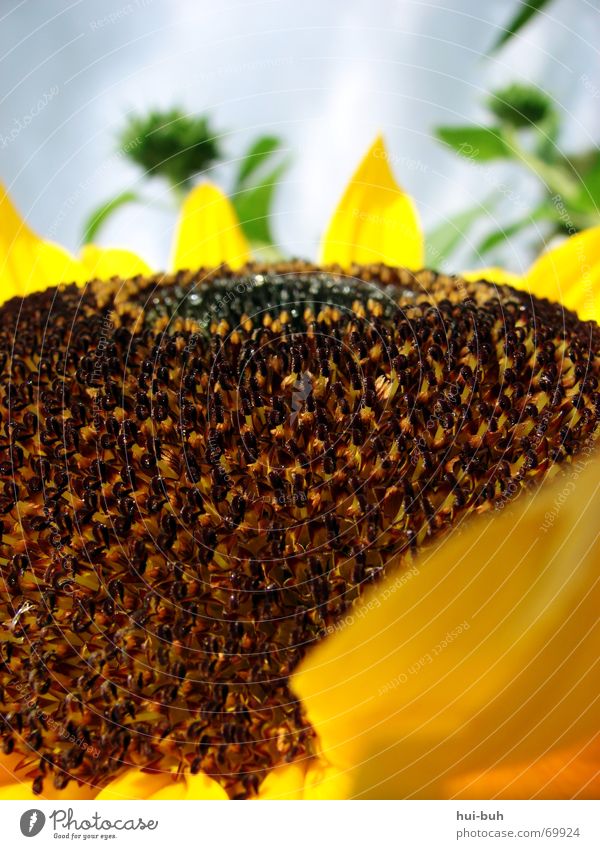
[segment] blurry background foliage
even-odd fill
[[[502,242],[519,234],[529,234],[540,243],[533,247],[536,254],[554,235],[571,234],[600,223],[600,152],[597,147],[564,153],[559,143],[561,128],[559,116],[550,98],[537,88],[520,84],[513,84],[495,93],[488,99],[489,124],[436,127],[436,136],[460,155],[478,163],[488,164],[512,161],[534,176],[540,183],[539,202],[502,226],[496,226],[496,216],[492,215],[505,193],[500,187],[486,198],[486,211],[494,226],[485,233],[475,248],[478,258],[487,260]],[[446,260],[458,245],[467,226],[481,217],[481,204],[446,221],[430,234],[427,241],[430,260],[440,256]]]
[[[213,128],[209,115],[189,115],[177,107],[166,111],[154,110],[146,115],[134,115],[127,120],[118,140],[119,150],[143,170],[144,179],[164,178],[171,188],[175,203],[180,203],[195,183],[206,176],[211,167],[227,159],[221,140],[224,134]],[[281,139],[273,135],[262,135],[255,139],[241,158],[232,185],[226,188],[235,208],[243,229],[255,252],[265,258],[278,256],[271,228],[271,210],[275,191],[289,165],[289,159],[284,155]],[[91,242],[111,215],[127,203],[152,203],[139,192],[126,191],[106,201],[91,213],[84,225],[83,242]]]
[[[537,255],[554,236],[573,234],[583,229],[600,224],[600,153],[599,146],[563,153],[561,143],[561,119],[554,102],[545,92],[534,86],[515,82],[491,94],[486,103],[489,120],[486,124],[459,126],[440,126],[435,129],[436,137],[460,155],[476,163],[498,163],[510,161],[520,166],[539,181],[539,201],[504,225],[490,227],[474,248],[476,262],[490,262],[494,260],[494,251],[507,240],[520,235],[532,236],[531,251]],[[464,210],[429,234],[427,240],[427,262],[432,265],[450,259],[462,240],[464,231],[481,217],[481,203],[472,208]],[[515,37],[533,18],[551,4],[552,0],[529,0],[519,3],[514,14],[491,48],[490,53],[495,53]],[[494,223],[496,209],[506,193],[501,183],[486,199],[486,211]]]
[[[505,241],[518,237],[527,239],[532,254],[538,253],[551,238],[600,224],[600,151],[597,146],[564,153],[561,146],[561,116],[552,98],[536,86],[515,82],[492,93],[484,104],[488,117],[486,123],[438,127],[433,130],[438,140],[462,157],[485,169],[491,189],[485,201],[456,213],[426,235],[427,264],[436,268],[446,262],[452,268],[453,256],[464,247],[465,235],[477,234],[471,246],[473,264],[495,262]],[[212,167],[228,160],[222,141],[225,134],[214,129],[209,115],[191,115],[178,108],[129,117],[118,138],[119,150],[143,170],[144,179],[162,178],[169,183],[174,201],[178,205],[195,183],[207,178]],[[263,259],[275,259],[281,256],[272,232],[271,213],[276,190],[290,164],[280,137],[264,134],[254,140],[239,161],[232,185],[224,187],[234,204],[243,229],[255,253]],[[492,177],[486,169],[510,162],[538,182],[538,201],[524,209],[520,203],[503,204],[508,190],[520,200],[518,188],[512,181],[509,187]],[[138,192],[126,191],[107,200],[89,216],[84,228],[84,242],[92,241],[108,218],[124,204],[152,202]],[[553,0],[522,1],[489,51],[496,54]],[[498,219],[505,219],[507,207],[513,210],[513,217],[499,226]],[[401,170],[395,176],[402,183]]]

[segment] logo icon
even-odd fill
[[[20,820],[20,828],[23,835],[27,837],[33,837],[39,834],[44,827],[46,818],[43,812],[38,809],[30,809],[23,813]]]

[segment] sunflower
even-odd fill
[[[377,138],[354,175],[324,235],[319,266],[297,261],[273,265],[255,264],[231,206],[216,186],[200,185],[184,201],[173,249],[172,274],[157,275],[129,251],[86,246],[78,258],[36,236],[21,219],[5,192],[1,200],[1,382],[0,705],[3,719],[0,799],[467,798],[591,797],[598,793],[595,652],[600,544],[595,531],[600,465],[595,453],[598,426],[600,230],[582,232],[539,258],[524,277],[491,268],[454,278],[423,269],[424,246],[414,203],[395,183],[385,145]]]

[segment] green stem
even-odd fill
[[[274,263],[282,261],[287,258],[276,246],[256,243],[251,243],[251,247],[255,257],[266,263]]]
[[[523,148],[517,135],[511,128],[504,127],[503,132],[506,140],[516,157],[520,161],[541,180],[545,183],[547,189],[553,194],[558,194],[567,201],[574,199],[578,193],[577,185],[565,174],[555,166],[550,165],[537,155]]]

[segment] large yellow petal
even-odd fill
[[[173,269],[206,267],[213,268],[225,263],[234,268],[238,268],[248,262],[251,256],[249,244],[241,229],[234,209],[230,202],[219,188],[209,183],[203,183],[193,189],[188,195],[183,203],[173,245],[172,264]]]
[[[354,263],[367,263],[380,262],[394,266],[404,266],[414,269],[422,267],[424,260],[424,247],[422,233],[416,208],[411,198],[405,194],[395,180],[389,163],[390,157],[380,135],[368,151],[352,178],[328,226],[321,245],[320,260],[323,264],[338,264],[347,269]]]
[[[139,256],[128,250],[116,248],[102,248],[88,244],[83,247],[81,253],[81,261],[87,270],[89,279],[98,279],[105,280],[115,276],[125,279],[140,275],[148,275],[152,273],[151,269]]]
[[[532,763],[562,749],[581,746],[596,733],[599,680],[597,665],[600,543],[596,520],[600,507],[600,458],[582,458],[552,485],[547,484],[529,498],[519,499],[501,513],[460,528],[432,551],[423,555],[416,568],[393,576],[365,597],[350,623],[311,652],[291,681],[318,733],[327,759],[351,770],[355,794],[379,797],[444,797],[456,794],[468,775]]]
[[[598,799],[600,795],[600,737],[586,743],[552,752],[532,762],[523,762],[493,769],[459,776],[448,784],[449,795],[456,798],[469,799],[490,799],[494,798],[517,799],[543,798],[560,799],[581,798]]]
[[[21,217],[9,196],[4,186],[0,183],[0,303],[16,295],[24,295],[35,291],[39,291],[62,282],[85,282],[86,274],[84,267],[62,247],[42,240],[36,235]]]
[[[581,232],[567,239],[558,246],[539,257],[526,275],[527,289],[539,297],[544,297],[560,302],[570,309],[575,310],[582,320],[592,319],[600,321],[600,225]]]

